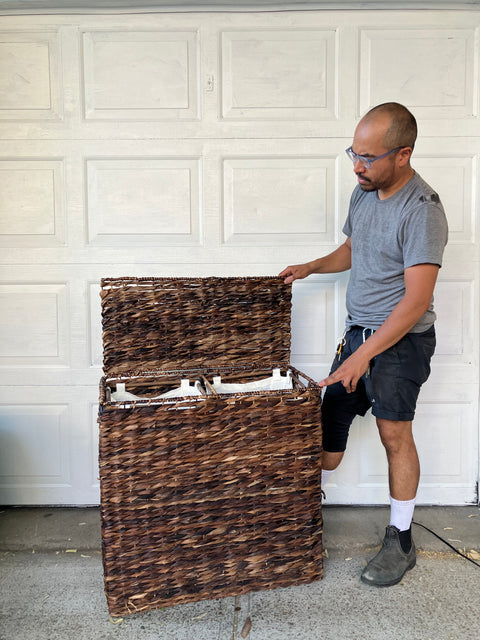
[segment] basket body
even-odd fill
[[[288,364],[289,324],[286,328],[288,343],[280,330],[274,327],[268,355],[282,360],[262,362],[258,344],[262,339],[238,324],[229,331],[218,321],[213,334],[226,336],[225,343],[237,353],[237,362],[226,364],[221,345],[199,344],[204,334],[197,325],[195,341],[188,318],[182,318],[188,347],[173,340],[166,359],[169,368],[150,366],[141,373],[135,359],[161,341],[149,322],[145,322],[143,342],[131,330],[133,358],[116,360],[113,349],[106,351],[118,374],[110,368],[100,384],[100,469],[103,560],[108,611],[114,616],[193,601],[238,595],[252,591],[311,582],[322,578],[321,449],[320,391],[312,380]],[[239,383],[266,376],[273,365],[292,371],[298,383],[291,390],[216,394],[170,400],[154,400],[158,395],[184,378],[210,380],[215,374]],[[128,326],[125,317],[108,322],[115,314],[115,305],[105,292],[120,292],[123,283],[108,280],[102,292],[104,335],[110,331],[115,342],[113,324]],[[204,284],[222,289],[228,284],[229,298],[235,297],[235,285],[265,288],[265,279],[215,279],[195,280],[197,294]],[[120,379],[143,400],[123,403],[112,402],[109,394]],[[179,289],[179,297],[192,295],[191,285],[184,289],[182,280],[162,279],[148,281],[153,289]],[[271,279],[267,286],[288,299],[276,304],[285,313],[290,313],[289,288]],[[159,303],[158,290],[154,311],[162,317],[165,301]],[[127,306],[123,293],[119,297],[122,317]],[[173,360],[177,353],[186,358],[186,367]],[[258,326],[267,326],[276,322],[265,317]],[[216,314],[205,308],[204,321]],[[245,320],[241,301],[236,312]],[[233,345],[243,335],[243,344]],[[134,321],[135,326],[142,324],[141,318]],[[191,366],[197,357],[200,366]],[[199,316],[196,301],[194,315]],[[208,350],[213,357],[207,362]]]

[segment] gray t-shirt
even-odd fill
[[[380,327],[405,293],[404,270],[417,264],[429,263],[441,266],[443,253],[448,237],[447,221],[439,197],[416,172],[408,183],[392,196],[384,200],[379,200],[377,191],[364,191],[358,185],[351,196],[349,212],[343,231],[352,241],[352,266],[347,292],[347,327],[355,325],[376,329]],[[421,332],[427,330],[435,321],[433,298],[430,307],[410,332]]]

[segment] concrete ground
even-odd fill
[[[414,537],[418,548],[417,565],[398,585],[388,588],[372,588],[360,582],[359,573],[382,539],[389,512],[388,507],[368,508],[324,506],[324,544],[326,548],[324,579],[310,585],[259,592],[235,598],[202,601],[114,619],[109,616],[104,595],[100,543],[100,521],[98,508],[0,508],[0,640],[226,640],[443,640],[478,640],[480,636],[480,568],[460,557],[425,529],[414,527]],[[415,520],[427,526],[459,549],[480,561],[480,509],[472,507],[416,507]]]

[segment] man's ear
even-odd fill
[[[398,152],[397,156],[397,160],[399,164],[400,168],[405,166],[409,163],[413,150],[411,147],[402,147]]]

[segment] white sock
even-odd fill
[[[335,470],[330,470],[322,469],[321,476],[321,483],[322,487],[327,483],[330,476],[334,471]]]
[[[390,520],[390,525],[396,526],[399,531],[405,531],[409,529],[413,518],[413,514],[415,506],[416,498],[405,501],[400,501],[395,499],[390,496],[391,513]]]

